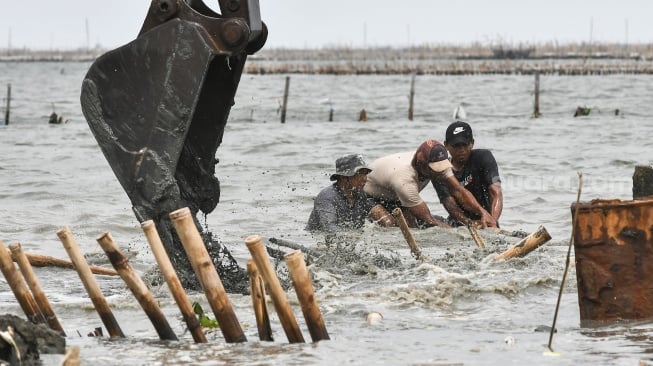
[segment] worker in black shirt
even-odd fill
[[[449,152],[453,171],[456,178],[466,189],[470,191],[479,204],[498,222],[503,208],[503,198],[499,173],[497,163],[491,151],[484,149],[473,149],[474,141],[472,130],[469,124],[461,120],[458,120],[448,126],[444,144]],[[454,198],[445,184],[435,184],[435,188],[441,202],[449,214],[448,220],[450,225],[457,226],[475,223],[480,218],[476,213],[465,210]],[[465,112],[454,113],[454,117]]]

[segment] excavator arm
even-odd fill
[[[219,180],[215,177],[216,151],[222,141],[224,130],[247,56],[261,49],[267,38],[267,29],[260,17],[258,0],[218,0],[222,14],[217,14],[200,0],[153,0],[139,34],[134,41],[100,56],[91,66],[82,84],[81,103],[83,114],[104,155],[131,202],[135,215],[140,222],[151,219],[156,222],[165,247],[178,270],[191,269],[190,265],[169,221],[168,214],[177,209],[188,206],[195,215],[200,210],[206,214],[216,208],[220,195]],[[192,281],[188,280],[185,284],[194,288]]]

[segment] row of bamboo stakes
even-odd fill
[[[533,112],[532,117],[537,118],[541,117],[539,97],[540,97],[540,71],[536,70],[534,73],[534,93]],[[411,76],[409,96],[408,115],[407,117],[409,121],[413,121],[414,111],[415,83],[416,73],[412,72]],[[285,81],[283,100],[281,106],[280,121],[282,124],[286,122],[287,108],[290,83],[290,76],[286,76]],[[366,110],[362,109],[359,115],[359,121],[368,121]],[[333,108],[331,107],[329,111],[329,115],[328,120],[329,122],[333,121]]]
[[[512,258],[523,257],[543,245],[552,238],[544,226],[539,226],[537,230],[528,235],[492,259],[490,263],[497,263]],[[416,242],[411,232],[400,208],[395,208],[392,212],[409,247],[412,255],[415,259],[424,262],[431,260],[427,256],[423,254],[419,246]],[[485,245],[484,241],[472,224],[467,226],[472,238],[480,249],[485,249]],[[496,233],[508,235],[511,233],[497,228],[493,228]]]
[[[532,75],[538,72],[549,75],[587,76],[592,75],[635,74],[653,74],[653,65],[649,63],[635,62],[625,63],[597,62],[585,63],[563,62],[554,64],[546,63],[514,61],[510,62],[499,61],[495,62],[462,62],[426,63],[417,64],[411,63],[402,63],[367,64],[363,62],[358,63],[323,64],[295,62],[283,62],[263,64],[249,63],[244,73],[261,75],[270,74],[293,74],[326,75],[406,75],[415,73],[419,75]]]
[[[247,342],[246,337],[234,311],[225,289],[194,222],[191,211],[186,207],[170,213],[170,217],[227,343]],[[260,235],[251,235],[244,239],[252,257],[247,264],[254,311],[257,323],[259,338],[263,341],[273,341],[266,299],[266,288],[290,344],[305,342],[289,301],[273,268]],[[8,251],[0,240],[0,268],[24,313],[31,322],[45,325],[65,336],[64,331],[35,275],[29,258],[18,243],[10,244]],[[119,274],[149,318],[161,340],[178,340],[155,299],[113,239],[109,232],[105,232],[96,238],[114,268],[116,273],[105,272],[100,274]],[[140,224],[161,272],[189,330],[195,343],[207,343],[206,336],[161,241],[153,221],[149,220]],[[110,337],[125,337],[94,277],[93,266],[89,266],[69,228],[65,227],[56,232],[65,249]],[[304,318],[313,342],[330,339],[328,334],[313,289],[301,249],[286,254],[285,258]]]

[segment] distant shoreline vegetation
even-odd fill
[[[559,44],[555,42],[533,45],[528,44],[508,45],[503,44],[491,45],[475,43],[468,45],[431,45],[407,47],[359,47],[333,46],[309,49],[281,48],[264,48],[254,55],[249,56],[244,73],[258,74],[300,73],[305,74],[411,74],[516,74],[549,73],[574,75],[581,74],[603,74],[622,73],[653,74],[653,44],[577,43]],[[0,62],[90,62],[109,50],[97,48],[93,49],[57,50],[0,49]]]

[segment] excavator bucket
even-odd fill
[[[216,151],[222,140],[224,130],[247,56],[259,50],[267,39],[267,29],[261,21],[258,0],[219,0],[221,14],[216,13],[200,0],[153,0],[139,35],[135,40],[98,58],[91,66],[82,84],[81,103],[83,113],[104,155],[131,202],[138,221],[154,220],[170,257],[179,269],[191,269],[184,251],[168,219],[169,212],[188,206],[195,215],[200,210],[206,214],[211,212],[219,202],[220,191],[219,180],[215,177]],[[192,281],[186,281],[186,285],[193,287]]]

